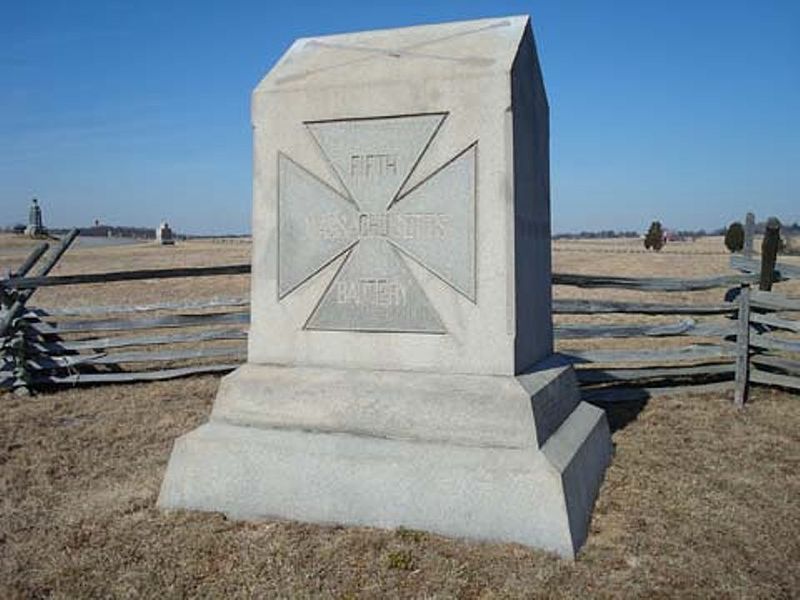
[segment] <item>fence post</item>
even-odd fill
[[[33,249],[31,253],[26,258],[22,265],[15,271],[9,272],[8,279],[24,277],[39,260],[49,247],[49,243],[41,243]],[[0,309],[4,315],[6,310],[10,309],[16,297],[16,292],[9,292],[4,289],[0,289]]]
[[[27,363],[27,352],[24,328],[18,328],[15,333],[14,337],[10,340],[9,346],[14,358],[13,378],[12,388],[16,396],[30,396],[32,380]]]
[[[735,390],[734,403],[740,409],[747,402],[749,371],[749,338],[750,332],[749,328],[750,314],[750,285],[746,283],[741,285],[739,297],[737,337],[736,354]]]
[[[49,243],[43,242],[35,247],[27,257],[21,266],[17,270],[10,274],[10,277],[25,277],[28,273],[49,248]]]
[[[17,395],[29,395],[31,379],[27,369],[27,360],[25,344],[25,327],[14,329],[12,337],[0,337],[0,353],[4,358],[10,354],[13,362],[11,369],[13,373],[12,387]],[[9,279],[24,277],[36,264],[49,248],[49,243],[41,243],[34,248],[19,268],[9,274]],[[17,291],[0,290],[0,323],[13,322],[13,318],[10,314],[19,296]]]
[[[755,232],[755,216],[752,212],[748,212],[745,219],[744,236],[744,249],[743,253],[746,258],[752,258]]]
[[[772,286],[774,279],[774,273],[780,241],[780,223],[776,217],[770,217],[767,222],[762,247],[761,268],[759,289],[762,291],[771,291]]]
[[[8,297],[4,297],[0,314],[0,350],[4,356],[11,352],[14,361],[12,386],[16,395],[30,395],[31,391],[32,377],[29,369],[25,334],[28,326],[22,318],[26,303],[36,290],[35,289],[17,290]],[[67,250],[79,234],[79,230],[73,229],[62,239],[59,245],[44,261],[39,270],[39,276],[46,276]],[[20,268],[10,279],[15,279],[25,275],[39,260],[44,254],[48,248],[48,244],[41,244],[33,251]]]
[[[26,303],[35,291],[35,289],[28,289],[18,293],[13,303],[3,315],[0,319],[0,337],[5,336],[13,320],[19,316],[23,311]],[[46,276],[70,246],[79,234],[79,229],[73,229],[62,239],[60,244],[45,261],[38,274],[40,276]]]

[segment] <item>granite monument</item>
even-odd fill
[[[221,511],[235,518],[276,517],[309,521],[423,529],[453,536],[521,542],[572,557],[586,538],[591,510],[612,450],[604,412],[580,401],[575,373],[552,352],[548,105],[528,17],[509,17],[297,40],[255,89],[252,98],[254,157],[252,293],[247,363],[222,381],[209,422],[176,441],[159,497],[160,507]]]

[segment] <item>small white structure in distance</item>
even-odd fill
[[[33,198],[30,206],[28,224],[25,230],[25,234],[30,237],[39,237],[46,234],[46,230],[43,224],[42,212],[37,199]]]
[[[166,221],[162,221],[156,230],[156,243],[162,245],[174,245],[175,243],[172,230],[171,229]]]

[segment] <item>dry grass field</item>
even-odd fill
[[[544,597],[708,597],[797,598],[800,578],[800,397],[759,388],[743,412],[732,408],[729,394],[677,394],[653,397],[632,420],[613,413],[615,456],[599,495],[588,542],[574,563],[514,544],[475,543],[406,530],[388,531],[274,521],[238,524],[218,514],[160,513],[154,506],[173,440],[206,420],[219,377],[203,376],[167,382],[60,390],[25,399],[4,394],[0,436],[0,598],[152,597]],[[669,246],[659,255],[637,253],[641,241],[556,242],[553,268],[563,273],[696,277],[729,273],[721,240],[713,238]],[[249,259],[249,244],[197,241],[162,249],[150,244],[104,248],[77,247],[66,255],[55,274],[176,266],[242,263]],[[248,294],[247,276],[41,289],[31,304],[52,307],[240,296]],[[619,291],[557,288],[558,296],[718,303],[721,291],[661,295]],[[9,237],[0,239],[0,271],[20,263],[32,243]],[[800,297],[800,282],[787,282],[777,289]],[[588,347],[588,343],[573,339],[560,347]]]

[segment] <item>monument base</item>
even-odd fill
[[[532,372],[516,377],[436,374],[246,365],[223,379],[209,423],[176,440],[158,501],[160,508],[218,511],[239,519],[282,518],[314,522],[419,529],[457,537],[516,542],[573,557],[586,538],[592,507],[611,453],[610,435],[603,411],[580,401],[573,370],[552,360]]]

